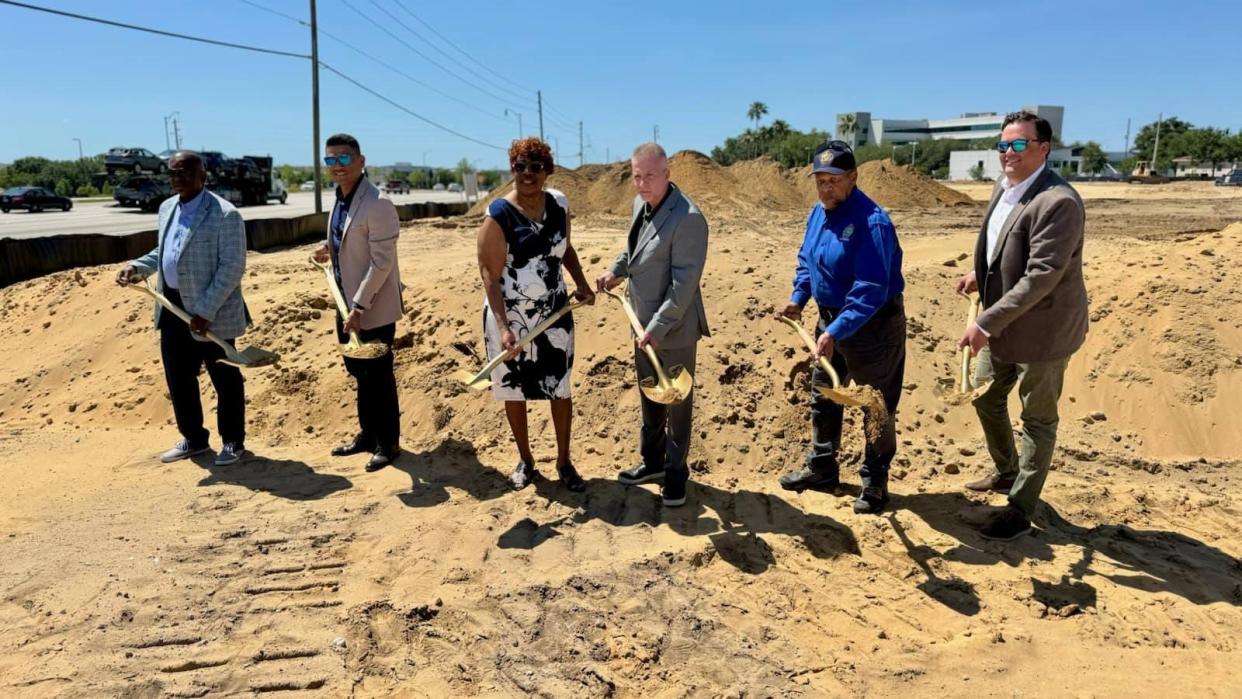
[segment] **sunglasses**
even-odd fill
[[[997,142],[996,147],[1000,153],[1006,153],[1011,147],[1015,153],[1021,153],[1026,151],[1029,144],[1038,142],[1042,139],[1015,139],[1011,141],[1006,141],[1002,140]]]
[[[347,153],[334,156],[329,155],[323,158],[325,164],[330,167],[334,167],[338,164],[342,166],[349,166],[353,161],[353,156]]]
[[[521,173],[528,172],[534,174],[542,173],[545,169],[545,164],[540,161],[527,162],[517,161],[511,167],[512,172],[517,173]]]

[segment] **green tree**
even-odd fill
[[[767,115],[769,110],[766,104],[762,102],[756,101],[751,104],[747,112],[747,118],[755,123],[755,127],[757,130],[759,122],[763,116]]]
[[[857,144],[854,137],[857,132],[858,126],[856,114],[851,113],[838,115],[837,126],[837,131],[843,139],[853,146]]]
[[[1081,156],[1082,160],[1082,167],[1084,174],[1092,174],[1097,173],[1103,170],[1107,164],[1107,157],[1100,144],[1093,141],[1088,141],[1082,148]]]
[[[1172,155],[1166,158],[1166,153],[1170,148],[1171,142],[1176,140],[1174,136],[1184,133],[1194,127],[1189,123],[1174,116],[1160,121],[1160,149],[1159,156],[1162,162],[1166,163],[1175,157],[1180,157],[1180,155]],[[1134,146],[1131,153],[1141,160],[1151,161],[1155,143],[1157,121],[1143,126],[1135,137]]]
[[[969,169],[969,174],[972,180],[981,181],[984,179],[984,167],[982,163],[977,163]]]
[[[1198,162],[1211,164],[1213,177],[1215,177],[1217,167],[1230,159],[1230,136],[1227,131],[1222,130],[1211,127],[1193,128],[1179,135],[1175,143],[1176,150],[1181,152],[1173,157],[1180,157],[1185,154],[1192,157]]]

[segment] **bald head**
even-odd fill
[[[191,151],[177,151],[169,158],[168,167],[172,188],[179,196],[183,202],[189,201],[198,195],[205,186],[207,175],[203,159],[198,153]]]
[[[660,145],[650,142],[642,144],[635,148],[631,157],[631,165],[634,187],[639,196],[649,205],[654,207],[662,201],[668,189],[670,176],[666,152]]]

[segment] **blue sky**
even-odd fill
[[[663,1],[427,2],[420,0],[318,0],[320,29],[346,42],[320,35],[320,59],[414,111],[486,144],[505,147],[518,133],[517,118],[503,111],[520,111],[526,133],[539,133],[533,89],[545,94],[545,132],[565,164],[577,165],[577,121],[584,121],[588,163],[620,158],[659,127],[662,145],[706,151],[747,126],[746,108],[757,99],[798,129],[830,129],[838,111],[870,111],[874,118],[949,118],[965,111],[1005,111],[1027,104],[1065,105],[1064,141],[1096,139],[1111,151],[1123,148],[1127,116],[1136,130],[1162,112],[1202,125],[1242,129],[1242,85],[1238,49],[1242,1],[1190,0],[1182,3],[1102,0],[1029,0],[1019,3],[895,1],[855,2],[691,2]],[[185,42],[0,5],[5,74],[0,122],[0,163],[25,155],[76,158],[78,137],[90,154],[121,144],[164,149],[163,116],[180,111],[184,145],[237,155],[270,153],[281,163],[309,164],[311,159],[310,62]],[[358,137],[371,163],[409,162],[448,165],[465,156],[481,167],[502,165],[504,152],[442,132],[359,90],[331,73],[321,72],[322,134],[345,130]],[[29,0],[34,4],[177,32],[295,52],[310,52],[307,28],[240,0]],[[306,0],[252,0],[270,10],[306,19]],[[352,46],[455,98],[447,98],[358,54]],[[462,77],[454,77],[411,51],[402,40]],[[472,62],[432,33],[428,25],[479,61]]]

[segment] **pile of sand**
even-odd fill
[[[697,151],[680,151],[669,158],[671,179],[697,203],[705,207],[723,207],[729,213],[749,209],[778,210],[804,210],[816,202],[816,192],[809,166],[798,169],[788,169],[765,157],[741,162],[725,167]],[[575,169],[559,169],[548,178],[547,186],[565,192],[575,215],[630,215],[633,198],[629,161],[606,165],[588,165]],[[888,208],[930,208],[972,203],[971,196],[944,186],[908,167],[885,160],[865,163],[859,167],[859,187],[879,204]],[[496,190],[492,196],[477,203],[469,212],[470,216],[482,216],[492,200],[508,191],[507,187]],[[717,212],[705,209],[709,217]]]

